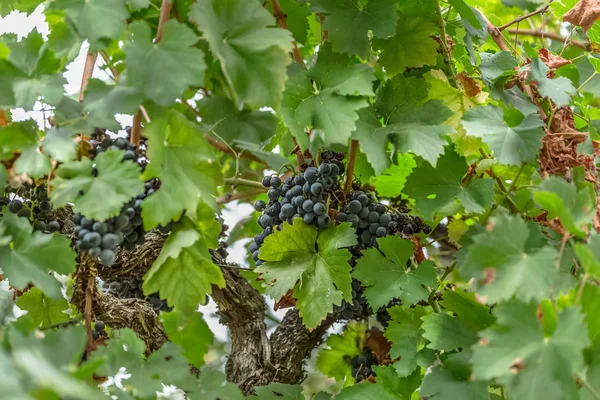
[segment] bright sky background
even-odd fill
[[[7,33],[16,33],[19,39],[24,37],[35,28],[45,39],[49,32],[41,6],[28,16],[24,13],[13,12],[0,20],[0,35]],[[84,65],[87,52],[87,43],[84,43],[78,56],[72,63],[67,66],[67,70],[63,75],[67,81],[65,88],[66,94],[77,96],[79,92]],[[247,217],[252,211],[252,207],[247,204],[239,204],[233,202],[224,209],[222,215],[227,225],[231,228],[240,220]],[[200,308],[217,339],[224,341],[228,338],[226,327],[220,324],[215,313],[217,309],[212,299],[209,305]],[[44,127],[45,119],[51,114],[50,112],[34,111],[27,112],[22,109],[15,109],[10,111],[15,122],[32,118],[37,121],[40,128]],[[246,251],[244,247],[247,241],[231,246],[228,250],[230,254],[229,261],[243,265],[247,265],[245,261]],[[93,77],[108,81],[110,81],[109,75],[100,68],[104,63],[99,56]],[[117,119],[124,127],[132,123],[132,115],[117,115]],[[273,314],[280,320],[287,310],[281,310]],[[42,105],[38,103],[34,106],[34,110],[41,110]],[[268,304],[272,307],[273,302],[267,298]]]

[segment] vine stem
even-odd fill
[[[583,386],[590,392],[594,399],[599,400],[600,400],[600,394],[583,376],[579,375],[577,375]]]
[[[483,219],[483,224],[486,225],[489,218],[493,211],[501,204],[509,199],[510,192],[511,194],[516,186],[518,180],[521,174],[525,167],[525,163],[523,163],[508,189],[505,188],[501,180],[497,177],[495,178],[500,187],[503,192],[502,198],[497,202],[492,205],[489,210],[486,214]],[[509,202],[509,206],[514,214],[520,214],[520,209],[512,207],[517,207],[516,204]]]
[[[455,78],[456,76],[453,65],[452,58],[446,39],[447,35],[445,25],[446,27],[446,22],[443,17],[442,10],[440,5],[439,0],[436,0],[436,11],[438,18],[438,22],[440,26],[440,40],[447,66],[447,70],[449,77],[449,81],[452,86],[456,88],[457,86]]]
[[[84,97],[84,93],[88,83],[89,79],[92,77],[98,53],[96,52],[89,52],[86,57],[82,78],[80,89],[79,98],[79,102],[82,102]]]
[[[344,191],[347,195],[349,193],[352,187],[352,184],[356,159],[357,152],[358,146],[358,140],[351,140],[350,148],[348,165],[346,171],[346,177],[344,187]]]
[[[154,42],[155,44],[159,42],[162,38],[163,28],[166,23],[169,19],[172,6],[172,2],[169,0],[163,0],[160,10],[159,22],[156,36]]]
[[[562,35],[555,33],[532,29],[520,30],[513,29],[509,29],[506,31],[510,34],[516,34],[528,36],[546,38],[558,41],[563,42],[567,41],[567,43],[579,48],[589,51],[591,51],[591,45],[575,40],[571,40],[567,37],[563,37]]]
[[[234,201],[252,197],[259,195],[266,192],[266,187],[261,189],[251,190],[245,192],[229,193],[225,194],[225,195],[220,197],[216,199],[217,204],[225,204]]]
[[[264,186],[259,182],[241,178],[235,177],[231,178],[226,178],[225,180],[225,184],[229,184],[233,186],[245,186],[264,189]]]
[[[82,318],[80,317],[75,317],[77,318],[70,319],[70,320],[57,323],[45,326],[46,327],[39,328],[39,330],[43,331],[61,327],[71,325],[76,323],[82,320]]]
[[[548,9],[553,0],[549,0],[545,5],[534,11],[524,15],[520,16],[509,22],[505,24],[498,27],[496,28],[500,31],[504,30],[510,26],[518,23],[522,21],[530,18],[536,15],[540,14],[544,14]]]
[[[585,287],[587,281],[589,277],[589,273],[587,272],[583,275],[582,282],[581,281],[580,287],[577,293],[575,301],[575,304],[579,304],[581,300],[582,294],[583,296],[583,291]]]
[[[92,288],[95,282],[95,277],[91,270],[88,267],[88,279],[87,286],[85,292],[85,302],[84,317],[86,329],[87,344],[86,347],[86,354],[88,355],[93,347],[92,324],[91,326],[92,312]]]
[[[283,29],[288,30],[287,20],[287,16],[281,8],[278,0],[270,0],[273,11],[274,16],[279,26]],[[298,48],[295,39],[293,43],[292,53],[294,60],[304,68],[306,68],[303,58]]]

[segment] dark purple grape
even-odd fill
[[[362,207],[362,204],[358,201],[356,200],[352,200],[349,204],[348,202],[347,208],[348,212],[349,212],[353,214],[357,214],[361,211]]]
[[[254,207],[255,211],[259,212],[263,211],[266,207],[266,203],[262,200],[258,200],[254,203]]]

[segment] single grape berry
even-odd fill
[[[355,226],[359,223],[359,219],[358,215],[354,214],[349,214],[347,217],[347,222],[353,223],[351,224],[354,226]]]
[[[83,238],[83,242],[87,245],[91,247],[96,247],[100,245],[102,240],[100,234],[96,232],[88,232]]]
[[[55,232],[60,230],[60,224],[58,221],[54,220],[47,224],[47,227],[50,232]]]
[[[97,331],[101,331],[105,329],[105,323],[101,320],[97,320],[94,325],[94,329]]]
[[[92,330],[92,336],[94,340],[98,340],[100,336],[99,332],[96,330]]]
[[[44,221],[38,220],[39,221],[35,221],[33,225],[34,230],[41,231],[45,231],[46,229],[46,225]]]
[[[324,176],[326,176],[330,174],[331,172],[331,168],[329,164],[323,163],[319,166],[319,173]]]
[[[337,214],[336,219],[339,222],[346,222],[348,217],[346,213],[341,212]]]
[[[317,217],[317,226],[321,228],[327,227],[329,225],[330,221],[330,217],[326,214],[325,214]]]
[[[22,209],[23,205],[22,201],[18,199],[13,199],[13,200],[9,202],[8,207],[9,211],[14,214],[18,213],[21,209]]]
[[[254,209],[258,212],[262,212],[266,207],[266,203],[262,200],[257,200],[254,204]]]
[[[387,235],[387,229],[385,227],[381,226],[376,230],[376,235],[379,237],[383,237]]]
[[[269,199],[274,201],[278,199],[280,197],[280,193],[279,190],[275,189],[270,189],[267,193],[267,195]]]
[[[313,212],[316,214],[314,215],[320,216],[326,213],[326,208],[325,204],[321,203],[316,203],[315,205],[314,203]]]
[[[314,196],[318,196],[322,194],[323,190],[323,185],[320,183],[316,182],[311,185],[311,192]]]
[[[281,186],[281,182],[282,183],[280,178],[276,176],[272,176],[270,180],[270,186],[275,189],[279,188]]]
[[[100,255],[100,260],[103,265],[112,265],[115,261],[116,255],[114,251],[110,249],[103,249]]]
[[[379,219],[379,221],[380,225],[385,226],[387,226],[391,221],[391,216],[388,214],[382,214]]]
[[[50,211],[52,207],[50,202],[45,200],[46,201],[42,201],[39,203],[39,207],[41,211]]]
[[[271,177],[269,176],[264,176],[262,180],[262,185],[267,188],[271,186]]]
[[[289,204],[286,204],[282,206],[281,210],[281,214],[286,218],[292,217],[295,213],[296,210],[295,209],[293,205]]]
[[[357,214],[361,211],[362,207],[362,205],[359,201],[355,200],[353,200],[348,204],[347,208],[349,212],[353,214]]]
[[[312,200],[307,200],[303,202],[302,208],[307,212],[312,212],[314,208],[314,204]]]
[[[303,221],[307,224],[312,224],[314,221],[316,216],[315,215],[313,212],[307,212],[303,217]]]
[[[369,215],[369,211],[368,207],[363,207],[358,214],[359,218],[363,219],[367,219]]]
[[[367,206],[369,202],[369,198],[366,194],[362,194],[358,196],[356,200],[360,202],[363,206]]]
[[[308,167],[310,168],[307,168],[304,174],[304,179],[305,177],[306,182],[311,183],[311,184],[317,181],[318,177],[318,171],[317,169],[313,167]]]
[[[101,235],[105,234],[107,231],[107,224],[103,222],[95,222],[92,228],[93,232],[96,232],[100,234]]]

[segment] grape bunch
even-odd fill
[[[342,301],[341,305],[334,307],[334,312],[339,315],[344,319],[348,320],[355,319],[361,319],[373,313],[364,296],[364,289],[358,280],[354,279],[352,281],[352,301],[350,302]]]
[[[101,320],[97,320],[94,325],[94,329],[92,331],[92,336],[94,340],[98,340],[101,336],[107,337],[107,334],[105,330],[105,323]]]
[[[389,313],[388,309],[394,306],[397,306],[402,304],[401,300],[397,298],[394,298],[386,305],[377,310],[376,314],[376,318],[379,323],[386,329],[388,325],[391,320],[391,317]]]
[[[113,137],[106,133],[104,129],[95,128],[90,137],[91,138],[90,143],[92,145],[93,149],[91,156],[92,160],[98,154],[102,153],[109,149],[114,150],[125,150],[123,160],[129,160],[136,161],[142,170],[144,170],[147,164],[147,160],[145,157],[145,147],[138,148],[135,144],[129,142],[128,138],[122,137]]]
[[[10,213],[29,219],[32,223],[34,230],[50,233],[59,231],[62,228],[60,222],[54,218],[53,208],[49,198],[46,185],[42,184],[36,187],[28,183],[24,183],[20,188],[8,188],[8,193],[12,192],[12,200],[10,194],[0,200],[0,205],[7,205]]]
[[[145,296],[142,289],[143,283],[142,279],[137,280],[131,279],[125,279],[121,281],[116,281],[104,282],[102,288],[103,291],[122,299],[134,298],[144,300],[150,303],[156,312],[161,311],[169,312],[173,309],[168,306],[166,302],[160,299],[159,293],[154,293],[148,296]]]
[[[363,349],[363,353],[357,356],[353,357],[350,361],[352,368],[352,375],[357,383],[369,378],[371,376],[376,377],[376,372],[372,368],[373,365],[378,365],[377,359],[372,352],[370,348],[364,347]]]
[[[264,231],[256,235],[253,243],[251,243],[249,249],[258,265],[262,263],[258,258],[259,249],[267,236],[273,233],[273,229],[281,229],[284,221],[292,225],[295,218],[301,218],[304,223],[314,225],[318,228],[326,228],[330,222],[327,193],[339,189],[338,177],[341,169],[335,164],[323,163],[318,167],[308,167],[304,172],[292,177],[288,177],[282,182],[278,176],[265,176],[262,181],[263,186],[269,189],[267,195],[269,199],[269,203],[259,200],[254,203],[254,209],[262,213],[258,220],[258,224]]]

